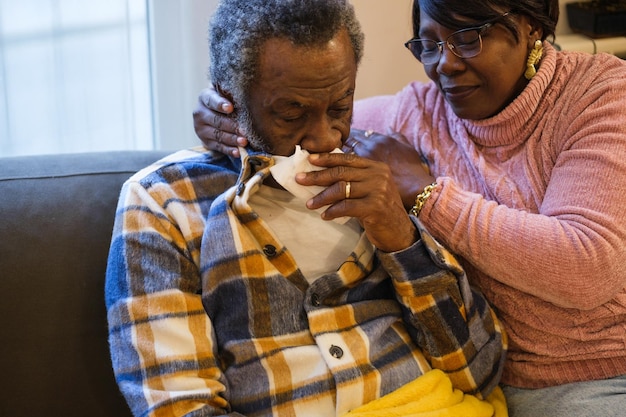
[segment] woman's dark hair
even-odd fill
[[[506,12],[527,16],[532,23],[543,29],[542,40],[553,37],[559,16],[559,7],[558,0],[414,0],[412,16],[414,37],[419,37],[420,21],[420,12],[422,11],[444,27],[454,30],[461,29],[468,26],[468,19],[478,24],[498,17]],[[514,21],[506,18],[501,22],[514,36],[519,43],[519,33]]]

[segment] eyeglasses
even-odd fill
[[[482,51],[482,34],[499,20],[506,16],[510,13],[508,12],[479,26],[462,29],[453,33],[444,41],[439,42],[429,39],[424,39],[414,38],[408,41],[404,44],[423,65],[432,65],[438,63],[443,53],[443,49],[444,45],[456,56],[463,59],[475,57]]]

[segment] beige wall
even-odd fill
[[[351,0],[354,6],[366,36],[364,57],[357,78],[356,99],[374,95],[393,94],[413,80],[428,80],[421,65],[404,46],[404,42],[412,37],[411,22],[411,8],[412,0]]]

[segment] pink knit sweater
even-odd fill
[[[519,97],[495,117],[478,121],[463,120],[456,117],[432,82],[410,84],[395,96],[377,97],[356,102],[353,126],[382,132],[399,131],[427,158],[439,185],[419,217],[434,235],[462,258],[474,283],[482,289],[504,323],[509,336],[509,355],[502,382],[519,387],[543,387],[575,381],[606,378],[626,374],[626,61],[604,54],[594,55],[556,51],[547,43],[540,69]]]

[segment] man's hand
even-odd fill
[[[385,163],[370,160],[354,154],[330,153],[322,153],[309,156],[310,162],[315,165],[327,167],[325,170],[296,174],[296,181],[303,185],[319,185],[327,188],[307,202],[307,208],[315,209],[330,205],[321,216],[327,220],[345,216],[355,217],[359,220],[369,239],[378,249],[387,252],[393,252],[405,249],[417,240],[417,231],[402,203],[390,169]]]

